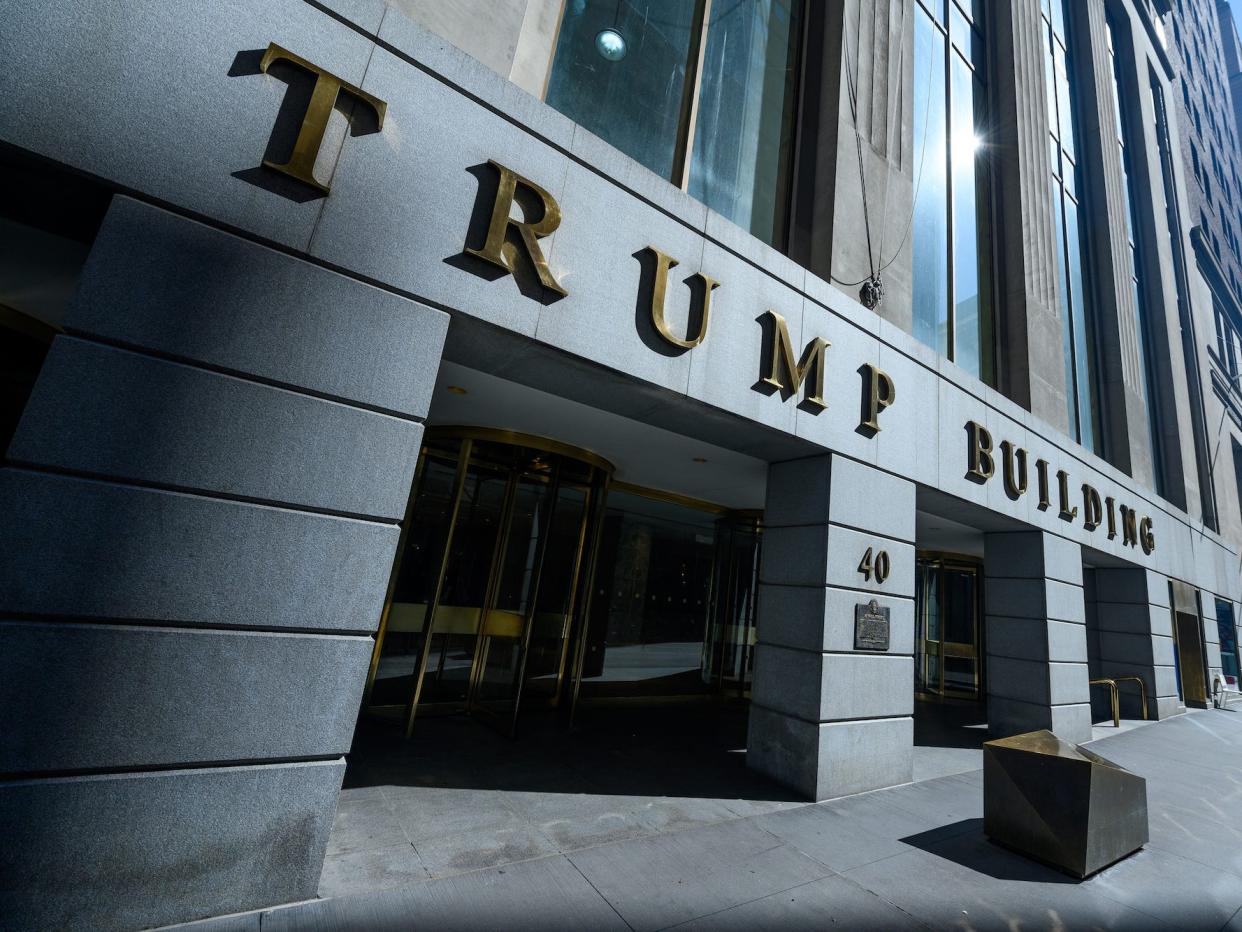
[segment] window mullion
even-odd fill
[[[951,361],[956,361],[956,312],[955,251],[955,227],[954,128],[952,73],[954,49],[949,24],[950,17],[946,16],[945,30],[943,39],[945,48],[942,84],[945,101],[945,123],[946,167],[945,180],[947,228],[946,244],[947,292],[946,342],[947,358]]]
[[[687,62],[687,74],[684,82],[676,149],[674,154],[672,182],[684,191],[688,189],[703,72],[703,62],[712,4],[712,0],[696,0],[696,5]]]

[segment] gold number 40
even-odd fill
[[[863,575],[865,581],[871,581],[873,574],[876,584],[883,584],[889,575],[890,569],[890,559],[888,553],[884,550],[873,553],[873,548],[868,547],[858,566],[858,572]]]

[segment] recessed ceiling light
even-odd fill
[[[468,394],[468,390],[466,388],[456,385],[448,385],[446,390],[452,393],[460,395],[464,395]]]

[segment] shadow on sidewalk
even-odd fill
[[[983,833],[983,818],[970,818],[900,839],[904,843],[998,880],[1079,885],[1082,881],[1018,854],[993,842]]]
[[[364,719],[359,725],[348,760],[345,787],[402,786],[564,793],[740,799],[792,802],[804,801],[788,790],[748,769],[745,763],[747,711],[743,705],[674,703],[648,706],[610,707],[585,710],[575,731],[566,732],[549,719],[529,718],[517,738],[510,738],[463,714],[418,720],[413,737],[406,741],[397,723]]]

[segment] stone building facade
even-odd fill
[[[824,799],[911,780],[915,721],[930,703],[971,703],[997,736],[1044,728],[1081,742],[1108,710],[1095,679],[1141,681],[1144,713],[1161,719],[1207,702],[1214,677],[1237,672],[1242,407],[1218,333],[1220,284],[1203,258],[1221,230],[1200,221],[1183,101],[1210,97],[1165,40],[1192,35],[1180,7],[1147,0],[847,0],[737,4],[513,0],[506,2],[51,0],[10,9],[0,41],[14,91],[0,99],[0,315],[6,365],[0,503],[0,691],[8,724],[0,741],[0,911],[24,928],[133,928],[312,897],[360,708],[407,734],[430,705],[463,711],[515,735],[528,715],[573,716],[592,701],[737,692],[750,700],[747,764],[809,798]],[[1120,713],[1144,714],[1129,689]]]

